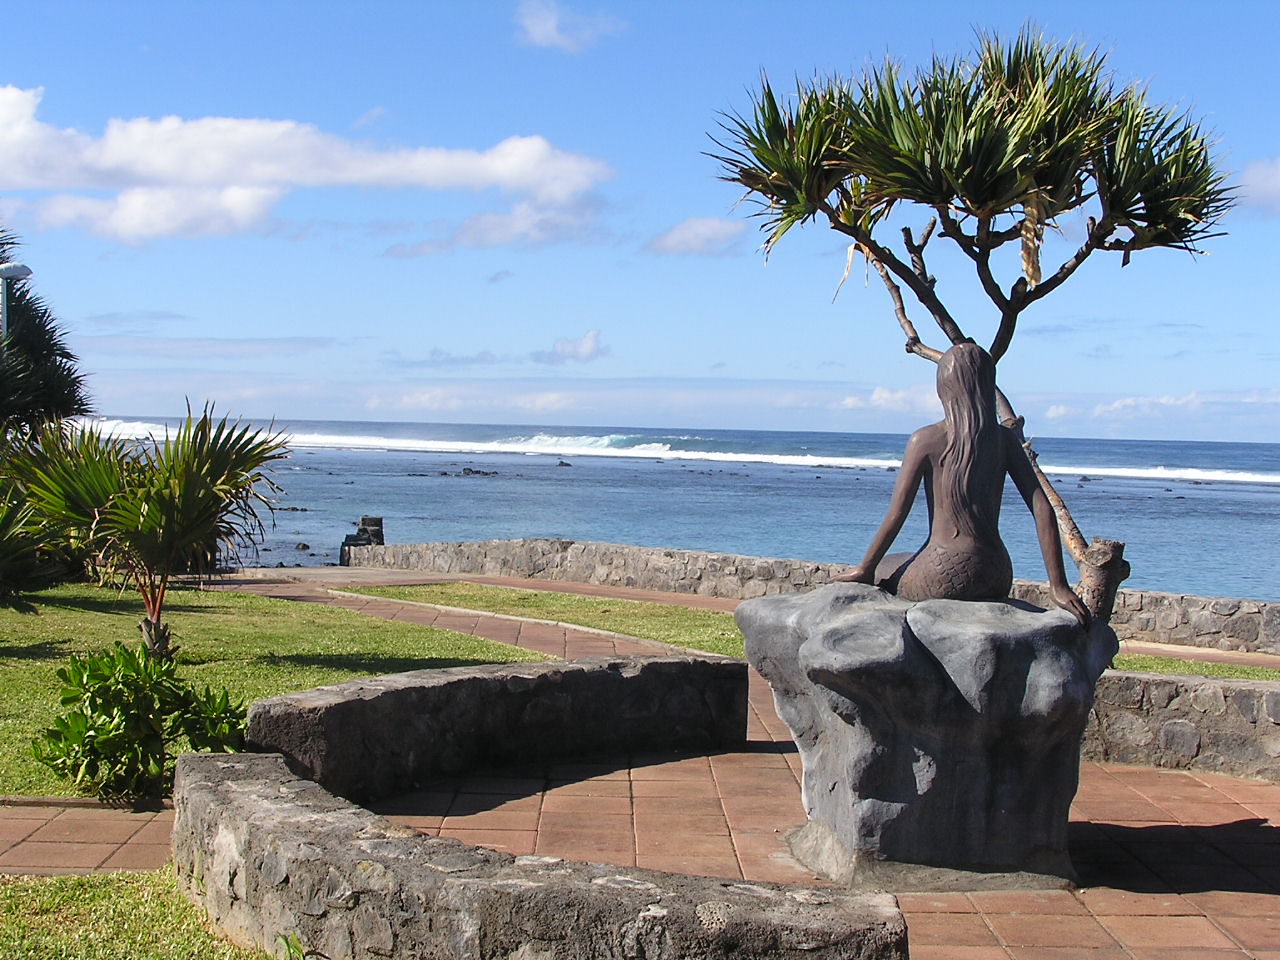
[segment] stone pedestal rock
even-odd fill
[[[1097,680],[1118,648],[1114,633],[1103,624],[1085,632],[1068,612],[1043,610],[1021,601],[905,601],[862,584],[831,584],[802,595],[759,598],[741,604],[737,614],[750,663],[771,683],[779,715],[791,727],[803,761],[803,793],[808,823],[789,838],[797,856],[815,870],[838,882],[903,889],[1036,885],[1057,877],[1058,886],[1073,876],[1067,845],[1068,810],[1077,787],[1080,744]]]

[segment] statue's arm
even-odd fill
[[[1034,518],[1039,543],[1047,574],[1052,598],[1058,606],[1071,612],[1083,626],[1088,627],[1091,619],[1089,611],[1068,584],[1062,558],[1062,549],[1056,518],[1025,453],[1016,436],[1003,427],[1006,468]]]
[[[834,578],[836,581],[847,582],[873,583],[877,567],[898,535],[912,507],[926,470],[928,446],[924,429],[913,434],[908,443],[891,498],[889,509],[860,564],[847,574]]]

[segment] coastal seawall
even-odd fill
[[[341,563],[347,565],[594,583],[736,599],[806,591],[847,570],[847,565],[562,539],[517,539],[343,547]],[[1236,598],[1202,597],[1153,591],[1120,589],[1111,623],[1121,640],[1167,643],[1226,650],[1280,654],[1280,604]],[[1048,603],[1045,583],[1018,580],[1014,583],[1013,596],[1041,605]]]

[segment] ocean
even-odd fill
[[[552,537],[856,564],[883,517],[907,436],[894,434],[313,421],[293,420],[273,425],[289,436],[292,454],[274,473],[283,490],[259,553],[241,551],[243,564],[319,565],[337,562],[339,545],[362,515],[382,516],[388,543]],[[1280,601],[1280,444],[1042,438],[1034,441],[1041,465],[1060,491],[1086,538],[1097,536],[1124,541],[1133,572],[1125,586],[1180,593]],[[1018,577],[1044,579],[1031,516],[1010,484],[1002,513],[1001,529]],[[103,422],[113,432],[135,436],[162,433],[174,420],[115,418]],[[927,530],[922,494],[894,549],[909,550],[923,543]]]

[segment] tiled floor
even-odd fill
[[[1208,774],[1086,763],[1072,814],[1072,854],[1082,879],[1080,890],[899,895],[908,924],[912,960],[1183,960],[1280,960],[1280,785]],[[429,791],[393,798],[376,807],[392,819],[431,835],[450,836],[497,849],[760,881],[814,883],[812,876],[790,856],[782,837],[802,820],[798,758],[763,681],[753,674],[747,749],[708,756],[668,754],[598,758],[542,768],[501,770],[435,783]],[[0,872],[44,873],[155,867],[165,860],[171,812],[137,814],[98,807],[0,806]],[[319,584],[255,584],[254,590],[353,607],[371,615],[429,622],[564,656],[654,653],[654,646],[573,628],[445,612],[417,606],[330,596]]]
[[[108,807],[80,801],[53,799],[43,803],[13,802],[0,805],[0,873],[38,875],[100,872],[122,870],[157,869],[169,860],[173,809],[141,812]]]

